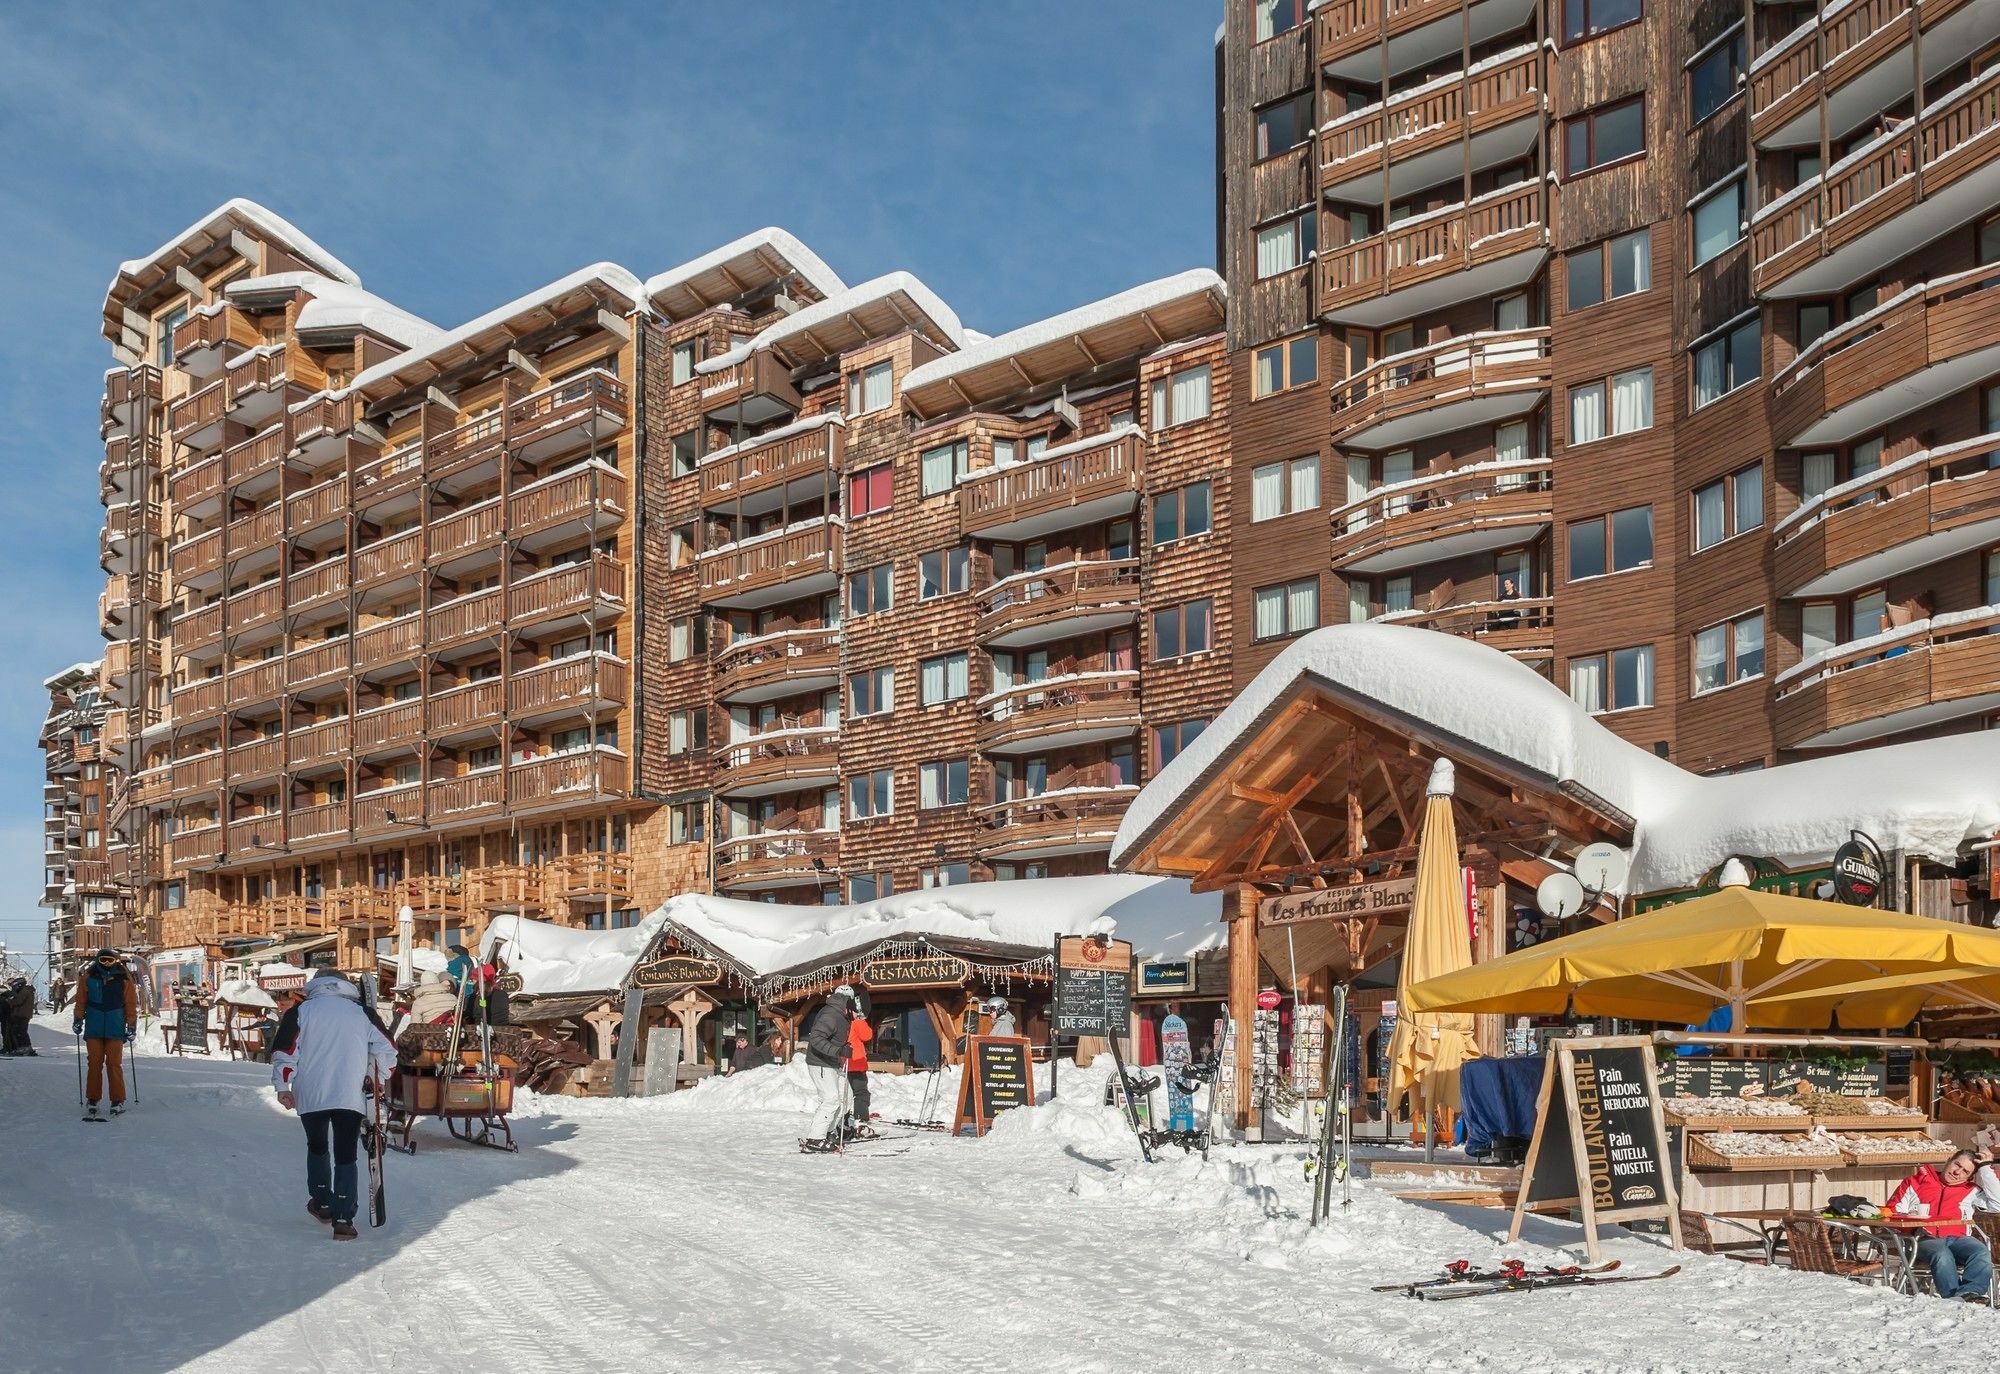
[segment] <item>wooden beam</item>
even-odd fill
[[[1157,345],[1164,346],[1167,342],[1167,338],[1153,321],[1149,310],[1141,310],[1138,317],[1152,335]]]
[[[1089,348],[1080,335],[1072,335],[1071,340],[1072,344],[1093,369],[1102,365],[1099,360]]]

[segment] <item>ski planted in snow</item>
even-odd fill
[[[1524,1261],[1506,1260],[1493,1270],[1475,1270],[1469,1261],[1459,1260],[1445,1266],[1442,1276],[1373,1286],[1371,1292],[1392,1292],[1475,1283],[1486,1283],[1530,1277]],[[1534,1276],[1596,1275],[1617,1270],[1621,1261],[1614,1260],[1595,1266],[1543,1266]]]
[[[386,1092],[386,1086],[378,1082],[372,1095],[372,1118],[364,1126],[369,1166],[370,1189],[369,1210],[371,1227],[381,1227],[387,1222],[386,1199],[384,1181],[384,1148],[386,1140],[382,1115],[382,1100]]]
[[[1594,1287],[1650,1281],[1669,1278],[1681,1272],[1677,1265],[1656,1273],[1595,1275],[1587,1274],[1538,1276],[1529,1274],[1518,1280],[1500,1280],[1488,1283],[1461,1284],[1442,1287],[1411,1290],[1408,1296],[1431,1301],[1500,1294],[1540,1291],[1548,1289]]]

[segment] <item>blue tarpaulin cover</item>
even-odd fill
[[[1544,1072],[1544,1056],[1506,1058],[1484,1058],[1467,1061],[1461,1068],[1461,1106],[1468,1154],[1482,1155],[1491,1151],[1494,1136],[1510,1136],[1524,1141],[1532,1136],[1536,1117],[1536,1104]]]

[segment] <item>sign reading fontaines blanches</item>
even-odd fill
[[[1411,877],[1375,881],[1283,894],[1263,899],[1259,904],[1258,925],[1265,927],[1282,926],[1322,920],[1358,918],[1408,913],[1413,903],[1415,879]]]

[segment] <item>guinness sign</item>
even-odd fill
[[[911,989],[962,985],[970,974],[969,964],[949,954],[911,957],[879,958],[868,961],[860,970],[861,981],[871,990]]]
[[[654,988],[685,984],[707,985],[719,982],[722,976],[721,966],[714,960],[682,956],[668,956],[640,965],[633,970],[631,986],[639,988]]]
[[[1858,831],[1852,831],[1850,840],[1836,850],[1831,864],[1836,898],[1846,904],[1865,907],[1875,906],[1879,899],[1887,864],[1879,848],[1872,839]]]
[[[1413,903],[1415,880],[1413,876],[1283,894],[1263,899],[1259,904],[1258,923],[1260,927],[1282,926],[1325,920],[1377,917],[1395,914],[1408,915]]]

